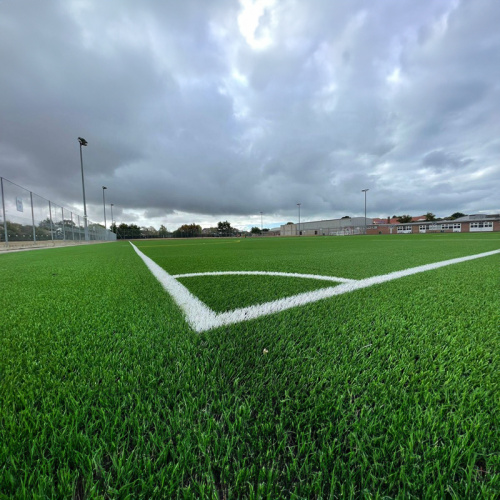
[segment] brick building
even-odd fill
[[[367,234],[423,234],[428,233],[477,232],[500,232],[500,214],[487,215],[483,214],[469,215],[452,220],[430,221],[420,220],[407,223],[392,222],[388,224],[386,219],[373,219],[373,223],[367,227]],[[376,223],[376,221],[385,221],[385,223]]]

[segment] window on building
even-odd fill
[[[493,227],[493,222],[491,221],[482,221],[478,222],[471,222],[470,227],[473,228],[488,228]]]

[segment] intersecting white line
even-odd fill
[[[356,280],[338,277],[319,275],[295,273],[277,272],[255,271],[224,271],[220,272],[212,272],[192,273],[180,274],[171,276],[177,279],[180,278],[196,277],[201,276],[210,276],[233,275],[257,275],[274,276],[298,278],[312,279],[342,283],[347,283],[356,281]]]
[[[197,298],[173,276],[168,273],[131,243],[134,249],[161,284],[183,311],[189,324],[195,331],[200,332],[223,326],[253,319],[282,311],[353,291],[423,272],[454,264],[489,256],[499,254],[500,250],[496,250],[415,267],[361,280],[347,282],[336,286],[303,293],[269,302],[217,314]]]

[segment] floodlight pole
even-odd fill
[[[369,189],[363,189],[362,192],[364,192],[364,233],[365,235],[367,230],[366,217],[366,194]]]
[[[111,227],[113,227],[114,220],[113,217],[113,208],[114,204],[110,204],[111,212]]]
[[[89,241],[88,226],[85,193],[84,176],[83,163],[82,150],[82,146],[87,146],[88,142],[82,137],[78,137],[78,139],[80,146],[81,171],[82,177],[83,200],[84,210],[84,227],[85,241]]]
[[[301,203],[297,203],[298,209],[298,227],[299,237],[301,233],[300,232],[300,211]]]
[[[102,186],[103,194],[103,203],[104,219],[104,223],[105,229],[107,228],[106,219],[105,199],[105,191],[107,188],[106,186]]]

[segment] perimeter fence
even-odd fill
[[[89,221],[85,224],[84,217],[0,176],[0,247],[7,248],[29,246],[46,246],[52,244],[72,244],[85,243],[91,241],[116,241],[116,234],[99,224]]]

